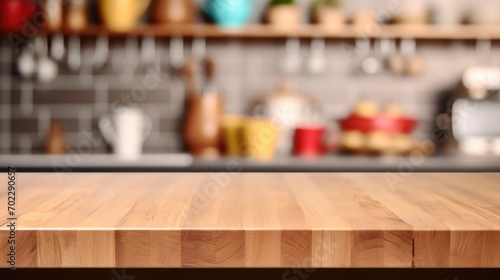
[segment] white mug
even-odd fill
[[[138,158],[142,153],[143,144],[152,131],[152,120],[144,114],[139,108],[133,107],[119,107],[111,114],[101,117],[98,124],[100,131],[104,138],[113,148],[114,153],[118,158],[126,160],[132,160]]]

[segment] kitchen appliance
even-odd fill
[[[142,153],[142,147],[144,142],[150,134],[152,130],[152,122],[150,118],[143,113],[143,111],[136,107],[118,107],[110,114],[104,116],[99,120],[98,125],[101,133],[105,140],[111,145],[116,156],[121,159],[126,160],[133,160],[139,157]]]
[[[499,145],[500,137],[500,127],[497,122],[500,118],[500,99],[497,97],[484,100],[475,100],[468,98],[459,99],[453,103],[452,112],[452,127],[453,135],[458,143],[458,148],[460,152],[471,155],[485,155],[489,154],[500,155]]]
[[[463,84],[466,88],[467,94],[471,99],[478,100],[482,100],[488,97],[489,94],[493,91],[500,89],[500,68],[495,66],[489,66],[486,65],[482,66],[477,66],[469,67],[464,73],[462,80]]]
[[[463,73],[461,90],[455,95],[459,97],[454,102],[452,108],[451,121],[453,136],[457,141],[459,150],[464,153],[478,155],[493,154],[500,155],[498,147],[500,136],[500,128],[496,122],[500,117],[500,68],[486,64],[486,63],[470,67]],[[480,54],[482,49],[486,49],[489,55],[491,44],[490,40],[482,41],[478,40],[476,47],[476,55]]]
[[[487,39],[485,40],[478,40],[476,44],[476,58],[479,62],[475,65],[468,68],[464,71],[459,89],[457,89],[453,96],[454,100],[451,112],[451,125],[453,136],[457,142],[458,150],[463,153],[471,155],[500,154],[498,147],[500,136],[500,128],[496,122],[500,117],[500,99],[499,95],[500,85],[500,68],[490,64],[491,41]]]

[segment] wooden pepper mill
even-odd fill
[[[188,108],[184,132],[185,141],[189,150],[193,155],[201,157],[210,158],[218,157],[220,154],[221,134],[220,123],[223,116],[223,103],[219,95],[215,93],[206,93],[201,96],[192,95],[188,97]]]
[[[61,126],[56,122],[52,122],[45,146],[45,150],[47,154],[62,154],[67,153],[67,146]]]
[[[212,78],[214,74],[214,66],[211,60],[206,59],[204,62],[197,62],[189,59],[186,64],[185,75],[188,91],[186,116],[184,126],[183,136],[189,152],[195,156],[207,158],[215,158],[220,156],[220,150],[222,138],[221,127],[221,123],[224,113],[224,104],[222,99],[213,85]],[[197,81],[204,80],[203,82],[195,82]],[[201,91],[198,87],[202,87]]]

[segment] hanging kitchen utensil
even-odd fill
[[[411,76],[416,76],[420,75],[423,71],[423,61],[421,57],[417,53],[417,45],[415,39],[401,39],[401,52],[405,58],[404,69],[404,74]]]
[[[395,75],[402,75],[404,70],[404,58],[401,52],[400,47],[399,49],[395,40],[391,40],[391,53],[388,59],[388,65],[387,65],[390,72]]]
[[[196,69],[197,71],[195,77],[196,83],[200,88],[200,93],[203,94],[205,93],[207,84],[207,72],[205,59],[206,57],[206,43],[204,38],[195,38],[192,43],[192,47],[191,52],[193,61],[196,65]]]
[[[316,38],[311,40],[310,55],[308,63],[308,71],[312,74],[319,74],[324,72],[326,64],[325,51],[325,39]]]
[[[174,37],[170,39],[169,56],[170,62],[170,66],[173,72],[179,72],[183,67],[185,61],[184,52],[184,42],[182,37]]]
[[[350,61],[352,61],[352,71],[354,74],[358,74],[362,73],[361,66],[361,64],[364,58],[370,54],[370,46],[371,48],[370,42],[371,44],[370,39],[362,37],[358,37],[355,41],[354,48],[352,52],[346,52],[345,54]]]
[[[281,63],[281,69],[283,73],[288,74],[292,74],[296,73],[300,71],[301,63],[300,44],[300,40],[296,38],[290,38],[286,40],[285,51],[285,55]]]
[[[193,57],[197,59],[202,60],[205,58],[206,54],[206,41],[205,39],[201,37],[198,37],[193,40],[192,45],[191,52]]]
[[[81,65],[81,47],[80,38],[77,36],[71,36],[68,41],[68,56],[67,58],[68,62],[69,69],[75,72],[78,71]]]
[[[50,56],[56,61],[61,61],[64,57],[65,53],[64,36],[61,34],[56,34],[52,36],[51,41]]]
[[[380,49],[380,40],[376,40],[373,45],[373,48],[369,47],[369,51],[368,55],[363,58],[360,64],[360,68],[362,73],[367,74],[376,74],[382,71],[383,67],[383,63],[381,59],[379,51]],[[372,44],[368,43],[368,47]]]
[[[154,35],[155,34],[148,34],[144,36],[143,35],[141,46],[141,61],[142,65],[146,66],[154,64],[154,63],[156,59],[156,41]]]
[[[106,34],[102,34],[97,37],[93,59],[93,63],[94,67],[95,70],[99,70],[103,68],[106,63],[108,59],[109,53],[109,39]]]
[[[385,70],[385,66],[386,66],[390,57],[392,48],[393,48],[393,43],[391,39],[385,38],[379,39],[379,43],[377,52],[380,58],[382,70]]]
[[[139,49],[138,42],[137,38],[133,36],[129,36],[126,40],[125,44],[124,57],[125,66],[123,70],[124,75],[130,77],[134,75],[136,71],[140,61]]]
[[[47,83],[50,82],[56,78],[58,73],[58,66],[55,61],[50,58],[49,54],[48,45],[48,39],[44,36],[40,36],[35,38],[35,47],[37,55],[37,80],[43,83]]]
[[[34,75],[36,72],[36,65],[37,63],[35,57],[35,53],[33,48],[30,43],[22,48],[20,55],[18,56],[17,63],[17,68],[19,73],[23,79],[31,79]]]

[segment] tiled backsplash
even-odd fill
[[[321,74],[310,74],[305,69],[293,75],[284,75],[279,67],[284,55],[285,40],[211,39],[207,41],[207,52],[216,62],[216,83],[225,100],[227,113],[244,113],[250,101],[260,95],[272,91],[282,79],[286,78],[296,90],[314,97],[321,102],[326,115],[331,122],[347,115],[356,101],[365,96],[383,103],[391,101],[401,104],[406,112],[422,121],[417,132],[419,138],[429,137],[434,120],[438,92],[452,86],[459,80],[464,69],[475,63],[474,42],[428,41],[418,42],[418,53],[424,58],[425,70],[421,77],[403,77],[384,74],[369,76],[355,73],[357,56],[346,55],[346,49],[354,48],[354,40],[328,40],[326,48],[326,71]],[[115,103],[133,103],[141,107],[153,120],[153,132],[146,142],[146,151],[172,152],[182,149],[182,141],[180,133],[184,98],[184,86],[181,79],[169,73],[169,38],[157,38],[157,53],[160,63],[160,84],[139,98],[134,98],[134,88],[141,85],[148,71],[157,71],[149,66],[141,66],[131,75],[124,75],[108,62],[103,69],[90,75],[70,71],[65,61],[60,63],[59,76],[52,82],[46,84],[23,80],[15,75],[16,52],[12,48],[6,37],[1,37],[0,62],[0,153],[36,153],[42,151],[51,120],[61,124],[69,145],[74,148],[85,138],[98,136],[97,119],[108,112]],[[304,67],[309,57],[311,40],[301,40],[301,60]],[[500,64],[500,48],[493,45],[490,64]],[[104,141],[93,141],[92,153],[104,152],[106,148]],[[191,40],[186,39],[185,43],[186,55],[190,52]],[[113,49],[123,47],[123,42],[117,41],[112,43]],[[373,1],[373,5],[388,2],[384,1]]]

